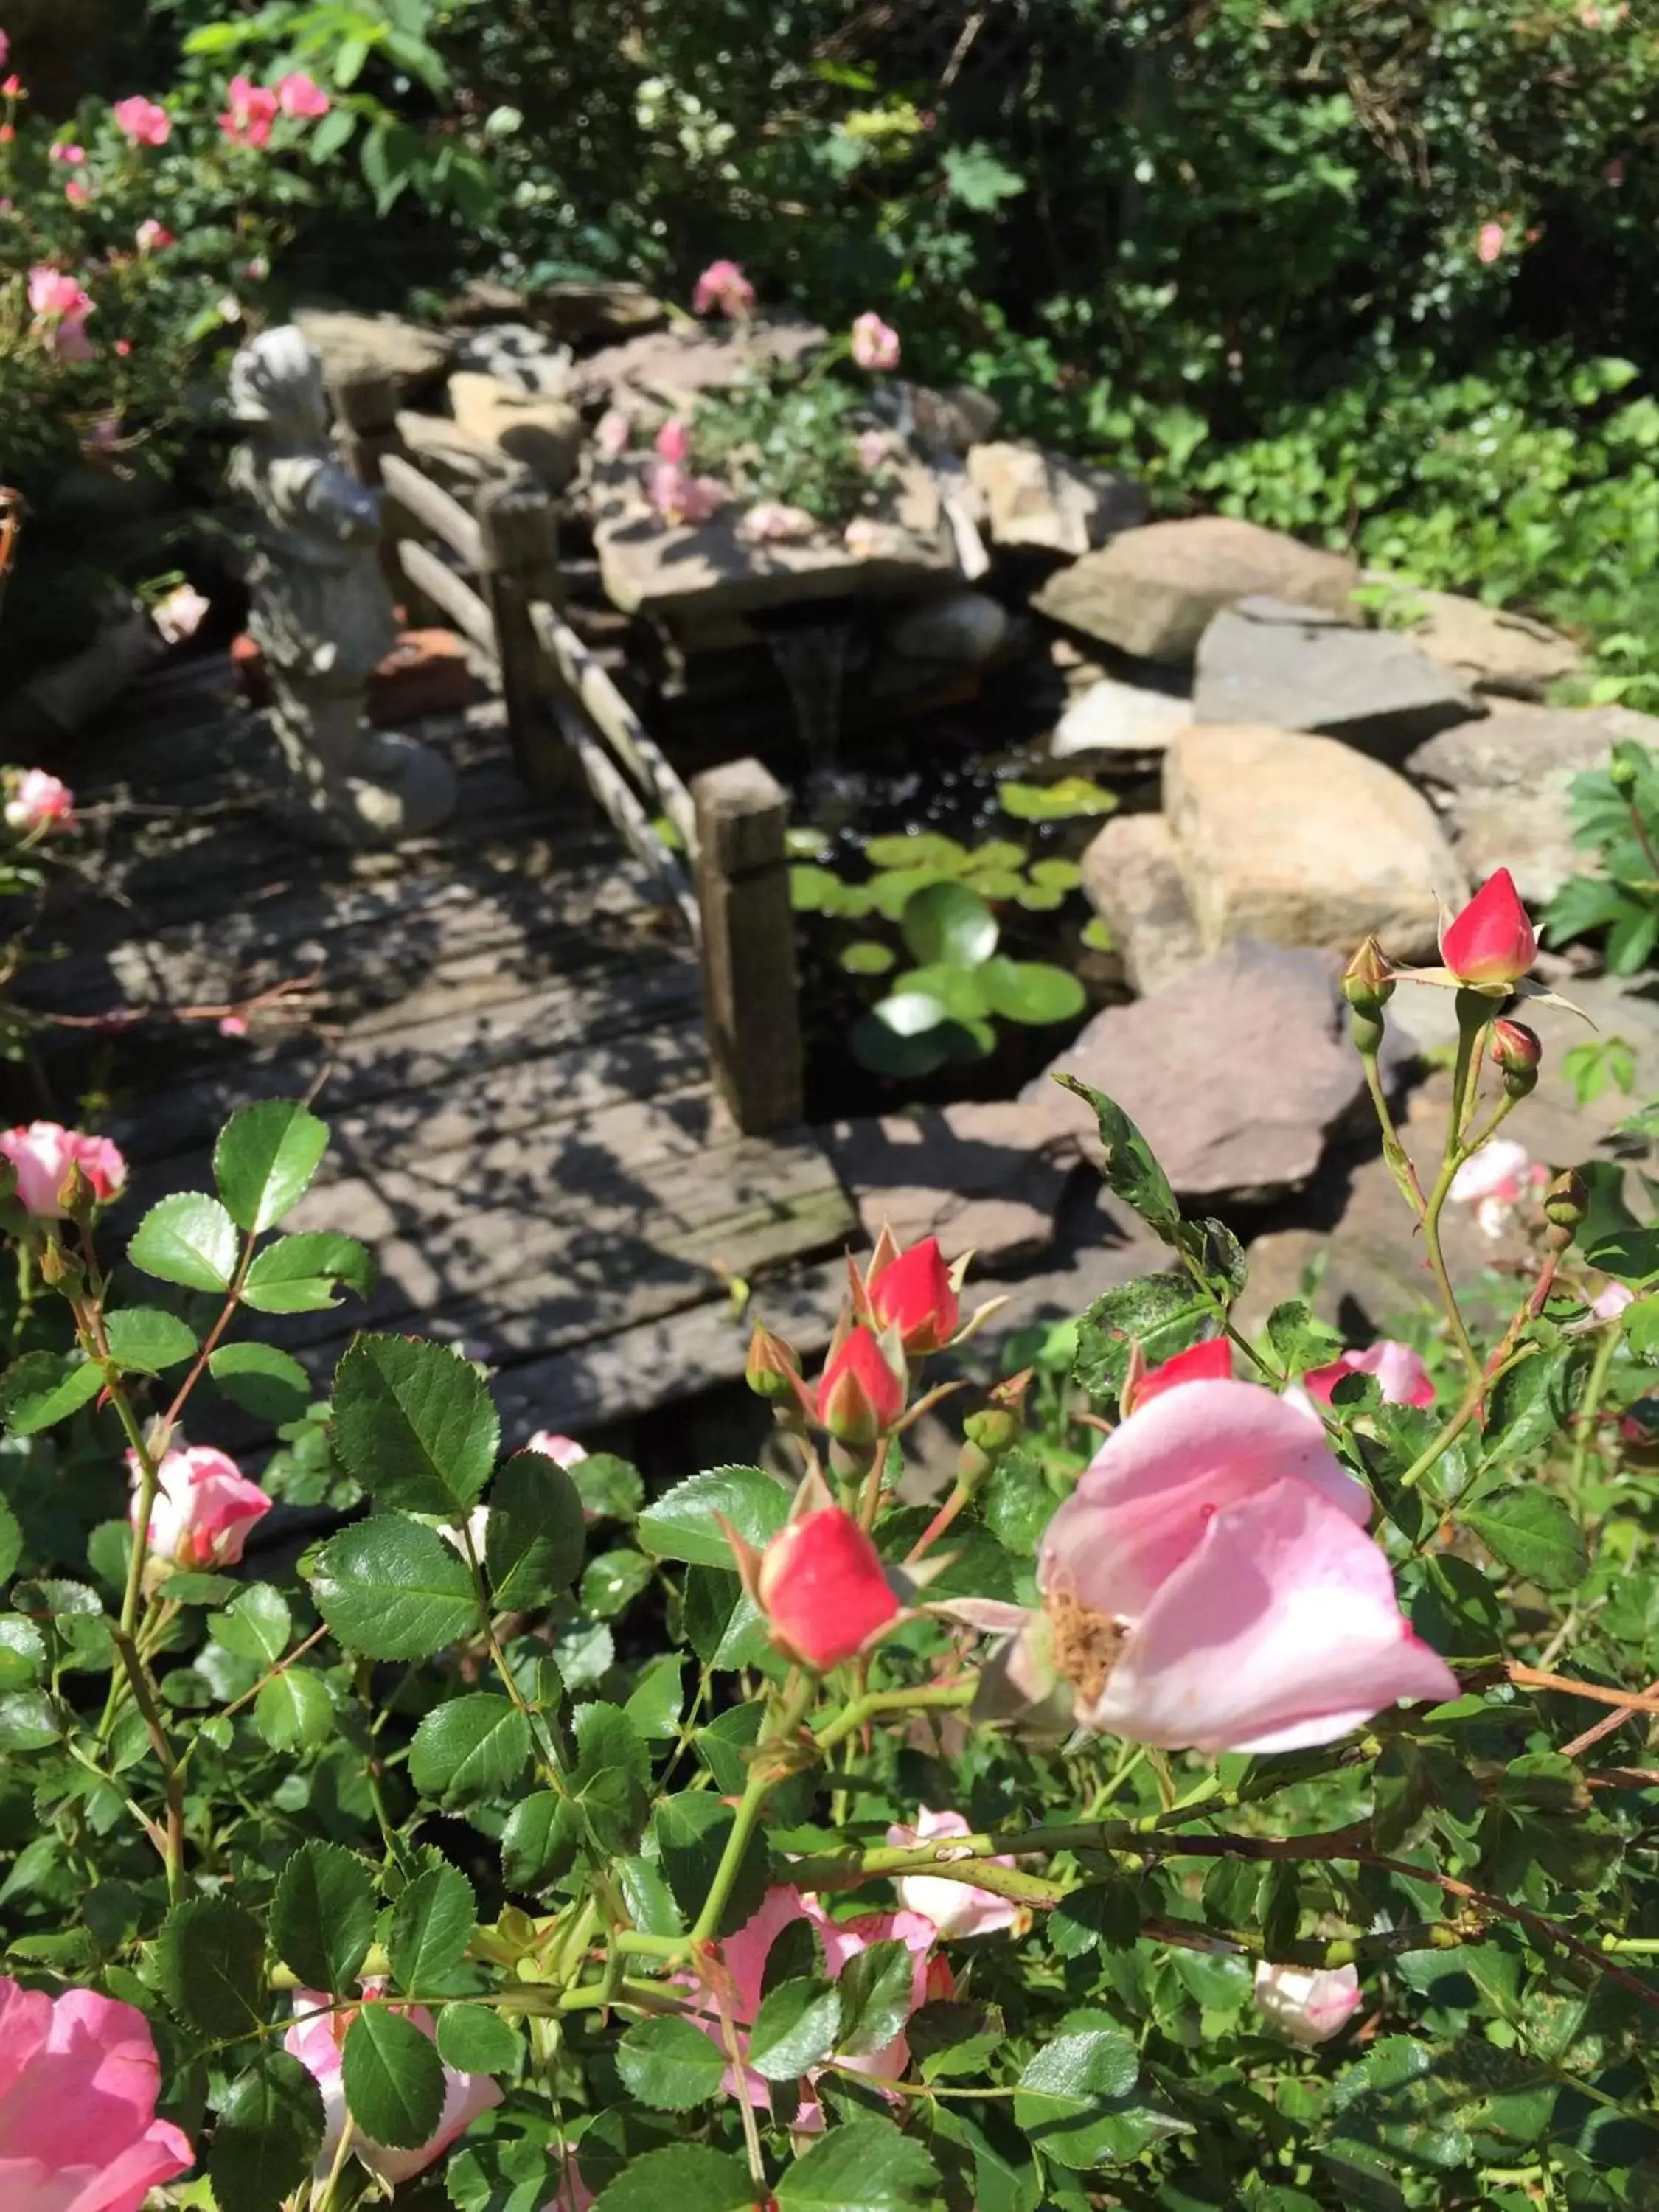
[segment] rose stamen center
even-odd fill
[[[1101,1697],[1121,1650],[1127,1631],[1121,1620],[1091,1611],[1069,1590],[1060,1587],[1046,1593],[1043,1602],[1051,1631],[1053,1662],[1058,1673],[1077,1688],[1091,1705]]]

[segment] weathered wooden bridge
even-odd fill
[[[781,792],[753,762],[716,769],[687,792],[561,614],[548,501],[520,484],[477,518],[390,456],[396,556],[421,600],[468,637],[497,671],[500,696],[420,729],[459,769],[461,801],[442,831],[387,854],[320,851],[295,842],[261,816],[269,760],[233,698],[228,662],[197,659],[134,694],[69,768],[88,826],[74,869],[52,898],[45,938],[62,956],[30,972],[28,998],[72,1021],[42,1032],[38,1110],[98,1121],[132,1159],[131,1211],[208,1178],[212,1133],[228,1109],[260,1096],[311,1096],[335,1133],[326,1175],[288,1225],[345,1231],[370,1244],[380,1276],[371,1300],[281,1324],[276,1333],[324,1373],[355,1325],[441,1334],[499,1368],[508,1421],[580,1431],[741,1369],[749,1285],[776,1325],[821,1341],[834,1304],[838,1255],[859,1230],[827,1153],[802,1127]],[[347,420],[363,421],[362,394],[345,394]]]

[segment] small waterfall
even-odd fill
[[[807,764],[805,791],[810,804],[819,817],[845,798],[844,781],[838,764],[844,676],[853,627],[851,612],[826,615],[820,607],[809,611],[780,611],[757,621],[791,697],[799,740]]]

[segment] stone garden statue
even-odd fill
[[[452,813],[455,799],[454,772],[439,753],[406,735],[373,728],[362,711],[368,679],[397,640],[395,614],[379,559],[379,501],[334,457],[320,358],[297,329],[288,325],[266,331],[239,352],[231,368],[230,392],[234,416],[250,433],[232,459],[229,481],[254,509],[256,548],[249,569],[252,635],[263,655],[274,695],[268,718],[289,775],[289,787],[275,810],[288,826],[319,842],[379,847],[429,830]]]

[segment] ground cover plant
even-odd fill
[[[966,1264],[886,1240],[850,1273],[847,1312],[821,1366],[757,1325],[748,1364],[795,1480],[752,1465],[696,1470],[653,1495],[629,1464],[550,1435],[504,1437],[485,1375],[449,1346],[360,1334],[322,1398],[274,1336],[281,1320],[367,1291],[372,1262],[349,1238],[281,1227],[325,1157],[327,1128],[299,1103],[266,1100],[231,1117],[202,1188],[156,1198],[118,1254],[102,1225],[128,1170],[108,1140],[38,1122],[0,1139],[20,1285],[3,1407],[0,1838],[8,2095],[0,2106],[0,2174],[21,2212],[173,2203],[240,2212],[327,2212],[383,2200],[471,2212],[635,2208],[1212,2207],[1641,2205],[1659,2180],[1651,2077],[1659,1904],[1649,1844],[1655,1665],[1646,1380],[1659,1339],[1659,1243],[1603,1179],[1518,1176],[1502,1149],[1536,1079],[1532,926],[1501,874],[1447,928],[1432,981],[1456,993],[1460,1044],[1439,1157],[1408,1158],[1382,1104],[1384,1147],[1441,1290],[1441,1322],[1423,1344],[1352,1347],[1291,1300],[1248,1340],[1232,1321],[1244,1270],[1224,1225],[1183,1215],[1139,1131],[1093,1092],[1109,1182],[1164,1243],[1168,1262],[1080,1316],[1060,1355],[969,1397],[955,1478],[922,1503],[898,1495],[909,1429],[973,1359]],[[1535,1249],[1495,1327],[1472,1322],[1441,1259],[1447,1205],[1535,1207]],[[1356,1048],[1374,1075],[1395,974],[1368,944],[1346,975]],[[267,1541],[276,1499],[327,1503],[328,1533]],[[247,1468],[197,1435],[241,1419]]]

